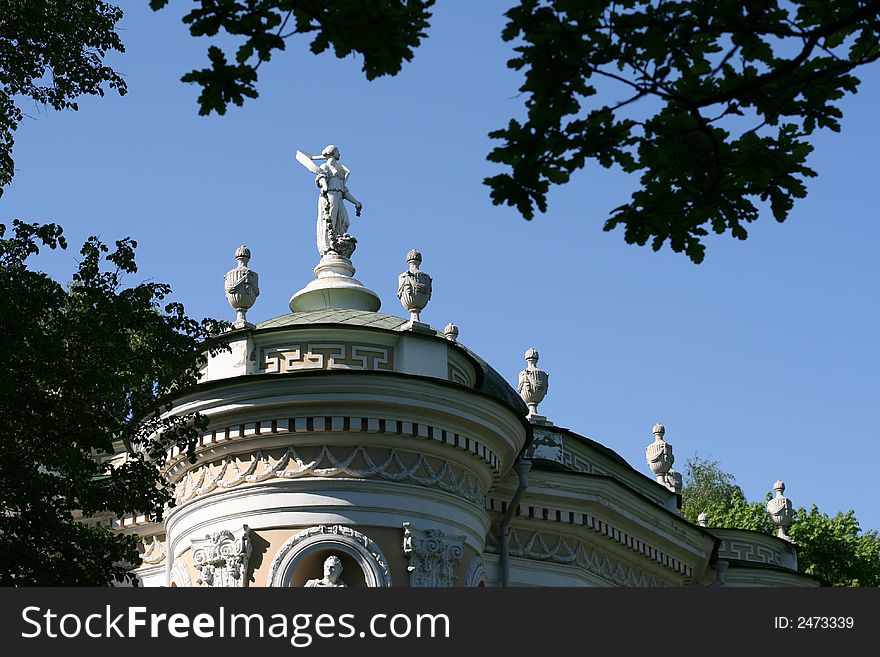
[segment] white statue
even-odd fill
[[[346,587],[347,585],[339,579],[342,571],[342,563],[340,558],[335,555],[331,555],[324,561],[324,576],[320,579],[310,579],[305,583],[304,587]]]
[[[350,170],[339,161],[339,149],[334,145],[327,145],[318,157],[296,150],[296,159],[310,171],[316,175],[315,181],[320,191],[318,202],[318,213],[316,229],[317,245],[319,253],[322,257],[330,252],[349,259],[354,250],[357,241],[348,234],[350,223],[347,211],[343,201],[347,200],[355,206],[357,216],[360,216],[363,205],[349,192],[346,185]],[[326,161],[318,167],[313,161]]]

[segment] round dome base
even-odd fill
[[[314,280],[303,289],[295,293],[290,299],[289,306],[292,312],[310,311],[326,309],[351,309],[375,312],[380,308],[381,303],[377,294],[363,286],[357,279],[340,277],[340,278],[325,278]]]
[[[332,253],[325,254],[314,270],[317,278],[291,297],[289,305],[292,312],[331,309],[351,309],[375,312],[380,308],[381,303],[378,296],[353,277],[355,269],[348,258]]]

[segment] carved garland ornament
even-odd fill
[[[368,537],[352,528],[340,525],[318,525],[304,530],[285,541],[274,557],[268,573],[267,585],[275,587],[289,587],[295,570],[300,561],[310,553],[321,550],[331,550],[344,552],[353,558],[362,569],[367,587],[391,587],[391,575],[387,560],[378,545]]]
[[[554,536],[555,544],[549,545],[539,532],[534,532],[524,544],[520,541],[516,530],[512,530],[510,536],[510,555],[518,557],[565,564],[572,564],[621,586],[644,587],[653,587],[661,585],[654,577],[637,570],[618,559],[613,559],[593,546],[586,547],[582,541],[576,541],[573,546],[562,536]]]
[[[692,566],[599,518],[588,513],[581,513],[558,509],[530,505],[521,507],[525,510],[522,515],[537,519],[551,522],[562,523],[572,526],[588,528],[633,551],[687,578],[692,577],[693,571]],[[487,509],[496,512],[503,512],[502,500],[490,497],[487,500]]]
[[[208,464],[190,472],[175,487],[175,500],[179,505],[216,489],[230,488],[246,483],[255,483],[274,478],[294,479],[304,477],[317,477],[326,478],[340,476],[363,478],[378,478],[391,481],[413,483],[428,487],[437,487],[443,491],[459,495],[480,506],[485,505],[485,496],[478,480],[468,472],[443,461],[442,467],[434,469],[426,458],[420,454],[411,466],[405,465],[395,450],[387,450],[387,458],[377,463],[362,446],[357,446],[346,458],[338,459],[327,446],[323,446],[320,452],[314,459],[303,460],[293,447],[289,447],[282,457],[273,464],[268,456],[259,451],[253,454],[247,466],[243,471],[233,456],[227,457],[216,474]],[[360,458],[367,467],[359,468],[352,466]]]
[[[156,535],[153,535],[151,543],[145,545],[145,551],[141,556],[143,564],[148,565],[156,565],[164,561],[166,557],[166,551],[163,544],[159,542]]]

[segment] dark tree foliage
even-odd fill
[[[705,256],[703,238],[712,232],[747,238],[746,224],[755,221],[765,206],[780,223],[788,217],[795,199],[806,196],[805,179],[816,175],[805,163],[812,148],[807,139],[818,127],[838,131],[842,113],[835,103],[859,86],[853,70],[880,58],[880,0],[613,0],[521,0],[506,13],[508,22],[501,36],[513,44],[516,54],[507,65],[524,73],[525,117],[489,134],[501,142],[487,157],[506,166],[507,172],[486,179],[494,203],[515,206],[526,220],[547,209],[550,186],[568,183],[572,174],[592,161],[640,176],[641,187],[605,221],[605,231],[622,226],[626,241],[659,250],[665,243],[698,264]],[[231,65],[217,45],[209,48],[210,67],[187,74],[183,79],[201,85],[200,113],[224,112],[228,103],[256,97],[257,68],[293,34],[315,33],[310,49],[317,54],[332,46],[337,57],[359,53],[367,79],[397,72],[425,36],[433,0],[195,0],[196,7],[184,18],[194,36],[216,36],[221,30],[244,39]],[[152,8],[164,7],[170,0],[150,0]]]
[[[215,36],[222,31],[242,39],[231,64],[220,47],[212,45],[207,51],[211,66],[185,74],[181,80],[199,84],[203,90],[198,99],[201,114],[225,114],[228,103],[241,106],[246,98],[257,98],[256,84],[259,65],[270,59],[274,50],[285,50],[285,39],[296,34],[315,34],[309,47],[316,55],[332,47],[334,54],[341,59],[355,52],[363,57],[363,72],[369,80],[398,73],[404,60],[411,61],[414,48],[418,46],[429,23],[431,0],[265,0],[258,2],[244,2],[237,0],[200,0],[183,19],[193,36]],[[150,0],[150,6],[156,11],[169,4],[169,0]]]
[[[206,420],[197,414],[167,417],[170,396],[195,386],[210,322],[188,319],[181,304],[160,305],[171,289],[162,283],[142,283],[133,287],[122,287],[123,276],[136,273],[134,240],[119,240],[112,251],[94,236],[81,248],[82,257],[72,282],[65,288],[44,273],[29,270],[26,260],[44,247],[66,247],[60,226],[15,222],[8,236],[6,226],[0,225],[0,412],[3,426],[0,451],[0,585],[107,585],[130,578],[126,569],[139,563],[136,539],[77,521],[100,514],[146,513],[158,518],[172,499],[161,470],[170,446],[178,446],[194,456],[195,441]]]
[[[787,533],[797,544],[799,570],[816,578],[825,585],[848,587],[880,587],[880,536],[877,531],[862,531],[853,510],[831,516],[821,512],[815,504],[808,509],[801,507],[795,510]],[[708,527],[721,527],[751,530],[776,535],[776,530],[765,507],[772,494],[768,492],[764,502],[748,502],[732,474],[722,471],[717,462],[693,456],[687,462],[683,492],[682,516],[694,523],[701,512],[706,512]]]
[[[701,239],[712,231],[746,239],[746,224],[759,218],[759,202],[767,202],[776,221],[785,221],[795,198],[806,196],[805,178],[816,175],[805,163],[812,148],[806,139],[819,127],[838,131],[841,112],[834,103],[859,85],[851,71],[880,57],[880,2],[853,0],[741,0],[625,1],[526,0],[510,11],[503,38],[517,41],[517,55],[508,65],[525,72],[528,116],[491,135],[505,142],[490,154],[490,159],[508,165],[513,171],[488,179],[494,202],[515,205],[526,218],[546,209],[549,184],[563,184],[590,159],[640,175],[641,188],[605,222],[606,231],[622,225],[627,242],[661,248],[667,241],[674,251],[683,251],[695,262],[701,262],[706,248]],[[616,82],[625,93],[614,103],[595,100],[595,79]],[[635,103],[650,99],[648,118],[629,113]]]
[[[67,109],[78,110],[76,99],[83,95],[104,95],[106,86],[122,95],[127,92],[123,78],[103,62],[104,55],[111,51],[125,51],[115,28],[123,13],[116,7],[97,0],[0,0],[0,196],[13,177],[13,134],[23,117],[22,103],[31,102],[58,110]]]

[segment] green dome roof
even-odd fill
[[[325,310],[305,311],[286,314],[257,324],[257,329],[266,329],[293,326],[321,324],[336,324],[385,329],[390,330],[397,330],[408,321],[395,316],[382,313],[351,309],[323,309]]]

